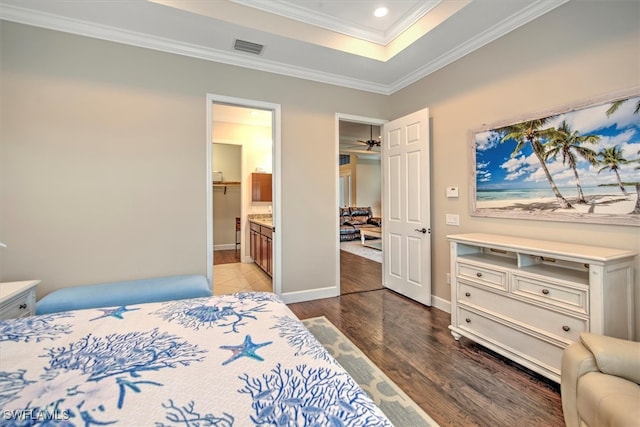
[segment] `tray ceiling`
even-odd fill
[[[565,0],[379,0],[299,0],[295,1],[223,0],[0,0],[0,19],[219,62],[384,94],[391,94],[569,1]],[[262,46],[259,54],[235,50],[236,40]],[[373,17],[374,7],[385,5],[390,12],[383,18]]]

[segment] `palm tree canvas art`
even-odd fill
[[[540,115],[536,118],[515,123],[485,128],[473,132],[474,164],[472,215],[484,216],[541,219],[560,221],[580,221],[596,223],[640,226],[640,95],[636,94],[587,104],[574,110]]]

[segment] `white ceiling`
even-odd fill
[[[12,21],[209,60],[389,95],[559,6],[568,0],[328,0],[0,0],[0,18]],[[264,45],[262,53],[258,55],[235,51],[233,47],[236,39]],[[390,12],[384,19],[373,18],[373,9],[380,5],[386,5]]]

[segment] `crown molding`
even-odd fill
[[[0,4],[0,19],[23,24],[129,45],[236,66],[324,83],[380,94],[389,94],[387,86],[370,82],[292,65],[279,63],[261,58],[214,49],[161,37],[83,21],[10,5]]]
[[[348,77],[292,65],[284,64],[262,58],[229,52],[156,36],[88,22],[43,12],[0,3],[0,19],[103,40],[236,66],[349,88],[378,94],[389,95],[404,88],[521,26],[571,0],[537,0],[522,12],[513,15],[474,38],[388,85]]]
[[[437,71],[480,48],[516,29],[562,5],[571,0],[536,0],[524,10],[507,18],[490,28],[484,31],[476,37],[460,45],[455,49],[448,52],[440,56],[409,74],[391,84],[388,88],[389,94],[396,92]]]

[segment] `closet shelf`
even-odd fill
[[[227,188],[228,187],[236,187],[241,185],[241,183],[240,182],[230,181],[224,181],[222,182],[213,182],[213,187],[224,187],[224,194],[226,194]]]

